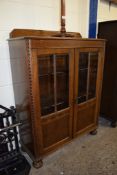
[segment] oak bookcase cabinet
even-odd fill
[[[98,122],[102,81],[103,73],[104,55],[105,41],[100,39],[99,40],[89,39],[82,39],[81,37],[74,33],[74,37],[53,37],[49,35],[54,33],[50,33],[46,36],[43,36],[48,33],[39,32],[40,36],[24,36],[23,30],[16,31],[11,34],[12,38],[9,41],[10,54],[11,60],[12,74],[14,87],[15,101],[18,115],[22,123],[20,130],[20,134],[22,146],[24,146],[27,151],[31,153],[35,160],[36,166],[40,163],[40,158],[44,155],[71,140],[78,135],[96,130]],[[31,35],[37,34],[36,31],[32,31]],[[13,36],[19,36],[19,37],[13,39]]]

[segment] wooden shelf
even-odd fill
[[[112,3],[117,4],[117,0],[104,0],[109,2]]]
[[[80,68],[79,71],[84,71],[88,70],[88,68]]]
[[[50,73],[46,74],[40,74],[39,77],[42,77],[54,75],[54,73]],[[69,72],[56,72],[56,74],[67,74]]]
[[[117,0],[110,0],[110,2],[115,3],[117,4]]]

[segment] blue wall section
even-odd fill
[[[89,38],[96,38],[96,33],[97,19],[97,12],[98,4],[98,0],[90,0],[90,4],[89,15]]]

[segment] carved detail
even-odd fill
[[[30,105],[31,103],[30,107],[31,113],[31,117],[32,131],[32,133],[33,137],[36,133],[36,128],[34,127],[35,121],[35,113],[36,109],[35,111],[34,99],[32,89],[32,83],[33,85],[32,76],[32,71],[31,58],[31,54],[30,47],[29,43],[30,45],[29,41],[26,42],[27,56],[26,60],[28,69],[29,87],[29,93]],[[34,143],[34,146],[36,150],[36,143]],[[33,142],[35,142],[35,139],[31,138],[33,139]]]
[[[65,35],[66,31],[65,24],[65,19],[66,21],[65,17],[66,19],[65,12],[65,0],[61,0],[61,34]]]
[[[31,55],[29,46],[29,42],[26,42],[27,56],[26,60],[27,62],[28,67],[27,65],[28,69],[28,73],[29,81],[29,90],[30,96],[31,108],[31,112],[32,116],[34,116],[35,111],[34,110],[34,100],[32,92],[32,75],[31,66],[31,62],[30,58],[31,60]],[[34,117],[32,117],[31,118],[33,123],[34,121]]]

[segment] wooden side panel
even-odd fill
[[[17,112],[17,116],[19,120],[20,120],[22,124],[20,127],[20,136],[22,144],[22,146],[26,147],[26,150],[28,147],[28,151],[32,153],[34,156],[34,149],[32,133],[31,111],[30,101],[29,99],[30,95],[29,84],[29,73],[27,61],[27,53],[25,40],[18,40],[14,41],[9,41],[10,58],[12,75],[13,84],[15,103]]]

